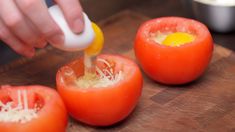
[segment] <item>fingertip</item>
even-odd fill
[[[80,0],[69,0],[69,2],[64,0],[55,0],[56,2],[60,7],[61,8],[64,15],[71,29],[74,33],[80,33],[82,32],[84,28],[83,11],[83,10],[79,1]]]
[[[55,35],[48,39],[49,42],[54,45],[62,45],[64,42],[64,35],[58,34],[56,35]]]
[[[41,42],[41,47],[38,48],[45,48],[47,46],[47,42],[46,41],[42,43]]]
[[[24,56],[28,58],[32,58],[35,54],[35,50],[36,49],[32,48],[27,50],[26,51],[24,54]]]
[[[72,27],[72,31],[75,33],[81,33],[83,31],[84,27],[84,23],[83,18],[78,18],[74,20]]]
[[[48,43],[44,40],[40,40],[36,43],[35,47],[38,48],[44,48],[47,44]]]

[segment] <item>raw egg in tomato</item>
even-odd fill
[[[147,75],[154,80],[166,84],[182,84],[190,82],[196,79],[203,74],[207,67],[211,59],[213,50],[213,41],[211,35],[209,31],[205,25],[195,20],[185,18],[177,17],[163,17],[150,20],[141,25],[137,33],[134,46],[135,54],[141,66]]]

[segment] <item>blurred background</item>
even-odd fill
[[[233,29],[235,26],[234,17],[235,19],[235,6],[229,6],[223,7],[216,5],[215,6],[210,4],[209,5],[201,3],[193,3],[192,0],[80,0],[84,10],[93,21],[98,21],[102,20],[119,12],[123,10],[130,10],[142,14],[151,18],[166,16],[178,16],[192,18],[197,19],[201,21],[210,27],[213,36],[214,42],[232,50],[235,51],[235,33]],[[0,65],[5,64],[19,57],[20,57],[10,49],[2,42],[0,42]],[[54,3],[49,1],[47,5],[51,5]],[[226,21],[229,23],[225,25]],[[218,25],[220,27],[217,30]],[[201,1],[203,0],[196,0]],[[223,17],[226,16],[226,18]]]

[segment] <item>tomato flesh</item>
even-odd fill
[[[84,75],[84,70],[83,59],[78,59],[63,67],[57,72],[57,88],[66,105],[67,108],[72,117],[80,121],[91,125],[98,126],[106,126],[111,125],[120,121],[127,117],[133,110],[136,105],[139,98],[141,94],[143,82],[142,76],[140,71],[137,65],[132,61],[124,57],[113,55],[100,55],[96,58],[101,59],[101,58],[111,63],[114,63],[114,72],[123,71],[123,79],[114,84],[101,87],[91,87],[87,88],[79,87],[75,85],[71,85],[72,80],[76,82],[76,78]],[[69,77],[64,74],[69,71],[69,68],[75,74]],[[96,65],[101,69],[106,65],[100,62],[96,62]]]
[[[42,86],[38,86],[34,85],[36,86],[2,86],[0,89],[0,101],[4,104],[6,104],[10,102],[13,103],[12,108],[16,107],[19,103],[19,91],[25,91],[27,92],[26,96],[27,98],[28,110],[32,110],[32,109],[36,108],[36,117],[24,122],[20,122],[16,121],[17,122],[7,121],[0,121],[0,131],[3,132],[43,132],[64,132],[66,131],[67,121],[67,112],[62,100],[55,90],[52,89],[47,87]],[[23,99],[22,102],[25,110],[25,103]]]
[[[182,84],[190,82],[196,79],[203,74],[209,63],[212,56],[213,48],[213,41],[211,35],[206,26],[201,23],[191,19],[182,18],[178,17],[164,17],[150,20],[141,25],[136,35],[135,44],[134,46],[135,54],[141,66],[147,75],[154,80],[166,84]],[[152,35],[157,32],[164,33],[170,32],[173,33],[178,32],[182,32],[195,35],[195,39],[191,42],[189,42],[179,46],[168,46],[158,43],[151,39]]]

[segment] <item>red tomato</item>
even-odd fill
[[[136,105],[139,98],[141,94],[143,81],[141,73],[137,65],[132,61],[126,58],[120,56],[112,55],[100,55],[96,58],[103,59],[113,64],[114,71],[118,71],[121,70],[123,74],[123,79],[114,84],[106,86],[84,88],[77,85],[69,85],[73,82],[80,76],[84,74],[84,70],[83,59],[79,59],[74,61],[67,65],[59,69],[56,76],[57,86],[59,93],[63,99],[68,110],[72,117],[80,121],[91,125],[98,126],[108,126],[120,121],[129,115]],[[105,65],[102,63],[96,62],[99,68],[103,69],[101,68]]]
[[[1,121],[1,118],[0,121],[0,131],[3,132],[64,132],[66,131],[67,119],[67,114],[66,109],[62,101],[62,100],[56,91],[50,88],[42,86],[4,86],[0,88],[0,101],[4,104],[6,104],[12,102],[12,107],[14,108],[22,102],[23,107],[27,103],[24,103],[24,99],[25,99],[22,94],[23,91],[26,91],[25,98],[27,95],[27,101],[29,109],[33,110],[36,106],[37,113],[36,111],[37,116],[28,121],[22,122],[17,122]],[[19,97],[21,97],[21,101],[19,101]],[[0,110],[4,109],[0,106]]]
[[[164,18],[159,18],[148,21],[141,25],[137,33],[134,46],[135,54],[140,64],[147,75],[154,80],[162,83],[169,84],[182,84],[190,82],[196,79],[201,75],[202,75],[209,63],[212,56],[213,48],[213,41],[211,35],[206,26],[201,23],[191,19],[182,18],[178,17],[162,17]],[[195,35],[195,40],[189,43],[180,46],[176,46],[172,47],[171,46],[167,46],[157,43],[151,39],[151,34],[152,34],[157,32],[186,32]]]

